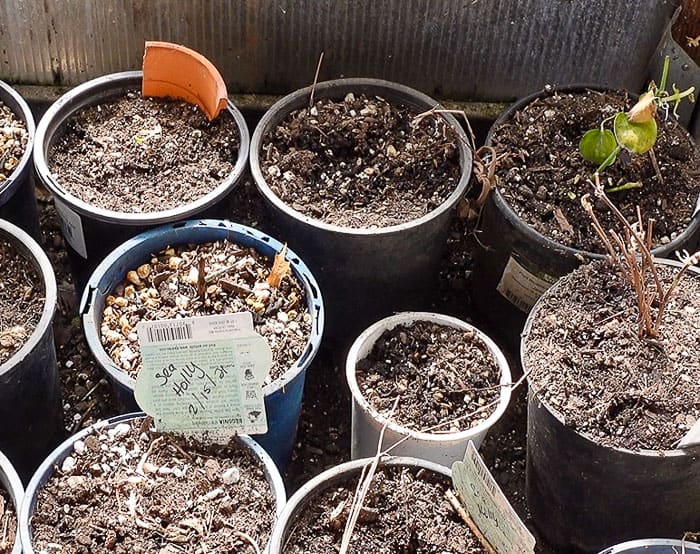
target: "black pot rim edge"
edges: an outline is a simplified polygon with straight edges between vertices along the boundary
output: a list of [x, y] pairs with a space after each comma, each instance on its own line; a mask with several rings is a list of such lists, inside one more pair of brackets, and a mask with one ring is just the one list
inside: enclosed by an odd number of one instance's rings
[[[41, 317], [35, 329], [24, 345], [7, 360], [4, 364], [0, 364], [0, 376], [9, 372], [31, 352], [39, 343], [47, 331], [52, 327], [57, 305], [57, 284], [53, 268], [46, 254], [36, 241], [25, 232], [7, 221], [0, 220], [0, 238], [9, 239], [10, 243], [19, 242], [27, 249], [32, 258], [26, 256], [33, 265], [37, 266], [44, 285], [44, 304]], [[25, 253], [19, 250], [20, 255]]]
[[[510, 224], [521, 230], [526, 237], [540, 248], [558, 251], [585, 260], [605, 258], [604, 254], [590, 252], [561, 244], [538, 232], [517, 215], [501, 193], [498, 187], [494, 187], [490, 194], [499, 211], [503, 214]], [[510, 118], [516, 112], [537, 99], [556, 93], [563, 93], [580, 92], [586, 89], [602, 92], [612, 90], [599, 85], [576, 84], [564, 86], [553, 86], [549, 89], [537, 91], [516, 101], [497, 118], [490, 128], [486, 138], [485, 145], [492, 146], [493, 134], [497, 127]], [[677, 245], [700, 229], [700, 195], [698, 195], [695, 208], [688, 226], [667, 244], [658, 246], [651, 252], [656, 256], [663, 256], [671, 254], [677, 250]], [[630, 97], [637, 97], [633, 93], [626, 91]]]
[[[144, 412], [134, 412], [126, 414], [118, 415], [95, 423], [79, 431], [62, 442], [48, 455], [34, 473], [27, 487], [18, 515], [18, 530], [17, 534], [27, 554], [36, 554], [32, 546], [32, 539], [30, 531], [30, 524], [33, 498], [29, 493], [41, 489], [44, 484], [40, 482], [45, 475], [52, 475], [54, 471], [54, 464], [62, 455], [64, 460], [70, 453], [75, 442], [84, 438], [95, 431], [146, 416]], [[275, 517], [279, 518], [286, 503], [286, 490], [279, 471], [269, 454], [253, 439], [247, 435], [240, 434], [236, 437], [242, 444], [251, 449], [264, 466], [265, 474], [275, 499]], [[274, 468], [276, 472], [271, 472], [269, 468]]]
[[[528, 315], [521, 337], [519, 354], [522, 367], [527, 380], [529, 392], [556, 420], [568, 430], [583, 439], [593, 444], [597, 447], [616, 451], [622, 453], [642, 456], [659, 458], [677, 456], [686, 456], [695, 451], [700, 452], [700, 444], [692, 445], [686, 449], [655, 450], [643, 449], [635, 450], [619, 447], [602, 445], [584, 434], [566, 425], [564, 417], [541, 399], [532, 384], [526, 362], [526, 343], [537, 315], [549, 293], [565, 286], [571, 277], [570, 274], [561, 278], [548, 289], [537, 302]], [[654, 258], [655, 262], [662, 265], [669, 265], [679, 269], [683, 264], [675, 260], [660, 258]], [[700, 278], [700, 269], [691, 266], [690, 271]]]
[[376, 87], [378, 94], [390, 97], [393, 92], [413, 97], [418, 103], [424, 104], [426, 111], [439, 106], [439, 102], [419, 91], [397, 83], [373, 78], [344, 78], [316, 83], [315, 87], [309, 86], [295, 91], [278, 100], [264, 115], [256, 127], [251, 139], [250, 150], [250, 164], [252, 176], [257, 188], [267, 201], [296, 221], [320, 230], [342, 234], [362, 236], [387, 235], [416, 227], [440, 215], [454, 207], [466, 192], [472, 174], [472, 155], [467, 135], [457, 120], [451, 113], [442, 114], [458, 135], [459, 139], [461, 175], [455, 189], [439, 206], [421, 217], [399, 224], [375, 229], [346, 227], [327, 223], [303, 214], [282, 201], [272, 190], [263, 176], [260, 164], [260, 153], [264, 139], [278, 113], [288, 113], [297, 107], [296, 104], [302, 99], [308, 98], [313, 88], [316, 98], [331, 97], [334, 89], [341, 87]]
[[88, 100], [86, 105], [91, 105], [89, 99], [94, 88], [108, 85], [117, 92], [121, 89], [135, 87], [139, 88], [142, 80], [142, 70], [113, 73], [90, 80], [70, 90], [53, 103], [41, 119], [37, 127], [33, 153], [34, 165], [38, 176], [50, 191], [73, 210], [81, 214], [104, 222], [138, 226], [162, 224], [191, 217], [214, 204], [231, 191], [245, 171], [249, 157], [250, 137], [249, 131], [243, 115], [229, 99], [227, 103], [227, 110], [234, 120], [239, 132], [239, 145], [238, 156], [233, 170], [216, 188], [197, 200], [168, 210], [140, 213], [112, 211], [92, 205], [67, 192], [54, 178], [49, 170], [46, 147], [47, 140], [53, 136], [56, 130], [47, 136], [49, 123], [58, 118], [57, 130], [63, 127], [65, 123], [78, 109], [75, 109], [64, 115], [58, 115], [64, 110], [64, 106], [79, 98]]

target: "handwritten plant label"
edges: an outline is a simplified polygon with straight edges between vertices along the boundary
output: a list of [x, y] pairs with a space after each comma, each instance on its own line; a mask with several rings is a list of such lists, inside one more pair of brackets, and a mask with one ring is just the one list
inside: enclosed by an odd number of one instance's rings
[[463, 462], [455, 462], [452, 466], [452, 476], [453, 484], [464, 507], [478, 528], [498, 554], [521, 554], [534, 552], [535, 539], [518, 516], [497, 484], [471, 441], [470, 440]]
[[259, 434], [267, 433], [267, 420], [262, 389], [272, 364], [272, 352], [266, 340], [254, 331], [252, 317], [249, 312], [165, 320], [140, 322], [137, 328], [143, 362], [135, 386], [136, 401], [143, 410], [153, 417], [157, 428], [162, 431], [197, 432], [211, 432], [213, 437], [223, 432]]

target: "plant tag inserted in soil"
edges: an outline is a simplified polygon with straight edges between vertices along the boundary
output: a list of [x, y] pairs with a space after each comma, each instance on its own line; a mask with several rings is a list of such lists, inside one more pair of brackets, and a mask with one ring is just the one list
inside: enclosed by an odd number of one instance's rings
[[700, 418], [695, 423], [681, 440], [678, 446], [680, 448], [686, 448], [691, 446], [700, 445]]
[[511, 256], [508, 261], [501, 278], [497, 286], [497, 291], [523, 312], [528, 313], [543, 293], [550, 288], [556, 279], [548, 275], [538, 275], [527, 269], [513, 257]]
[[272, 352], [266, 340], [254, 331], [252, 316], [249, 312], [230, 314], [140, 322], [137, 327], [143, 362], [142, 368], [136, 381], [135, 396], [140, 408], [153, 417], [158, 431], [206, 432], [210, 437], [228, 433], [264, 434], [268, 430], [264, 402], [263, 385], [272, 365]]
[[58, 214], [63, 236], [73, 249], [81, 256], [87, 259], [87, 249], [83, 230], [82, 221], [80, 215], [72, 210], [65, 204], [59, 200], [57, 196], [54, 196], [54, 203], [57, 214]]
[[467, 448], [463, 462], [456, 462], [451, 466], [453, 484], [464, 507], [478, 528], [498, 554], [521, 554], [534, 552], [535, 539], [518, 516], [497, 484], [471, 441]]

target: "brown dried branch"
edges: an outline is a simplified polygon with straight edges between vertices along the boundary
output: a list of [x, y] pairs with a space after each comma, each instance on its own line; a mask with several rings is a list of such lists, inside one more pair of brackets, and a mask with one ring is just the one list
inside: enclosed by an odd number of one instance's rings
[[[609, 261], [620, 270], [623, 276], [631, 285], [635, 293], [640, 318], [638, 334], [651, 339], [658, 339], [660, 331], [660, 327], [666, 307], [674, 290], [685, 272], [692, 266], [700, 263], [700, 251], [692, 255], [686, 253], [683, 266], [676, 274], [668, 289], [664, 289], [653, 257], [651, 253], [654, 220], [650, 218], [645, 227], [640, 208], [636, 208], [637, 220], [635, 224], [630, 224], [621, 212], [608, 198], [600, 181], [599, 174], [594, 173], [594, 194], [612, 213], [617, 220], [622, 224], [624, 237], [614, 230], [605, 230], [596, 216], [588, 193], [581, 198], [582, 207], [591, 219], [593, 229], [607, 250]], [[654, 316], [653, 308], [656, 301], [658, 307]], [[646, 275], [651, 275], [652, 287]]]

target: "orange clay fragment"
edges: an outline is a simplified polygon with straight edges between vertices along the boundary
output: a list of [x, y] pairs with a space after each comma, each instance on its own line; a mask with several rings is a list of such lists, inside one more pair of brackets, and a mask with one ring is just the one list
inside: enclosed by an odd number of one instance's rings
[[143, 66], [142, 96], [147, 97], [164, 97], [180, 99], [198, 106], [210, 121], [216, 118], [227, 105], [227, 89], [221, 74], [209, 60], [197, 52], [181, 45], [158, 41], [146, 41]]

